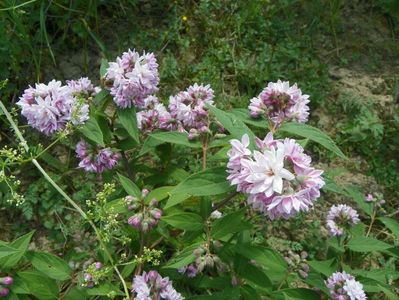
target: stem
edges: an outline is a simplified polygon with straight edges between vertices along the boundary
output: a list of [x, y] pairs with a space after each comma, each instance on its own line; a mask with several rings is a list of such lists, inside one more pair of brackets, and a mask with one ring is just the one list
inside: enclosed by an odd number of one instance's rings
[[[140, 247], [138, 256], [140, 260], [143, 254], [144, 244], [144, 232], [142, 231], [140, 231]], [[135, 272], [135, 275], [137, 275], [141, 273], [143, 263], [141, 262], [140, 262]]]
[[[41, 166], [37, 160], [33, 157], [32, 162], [41, 173], [46, 180], [57, 190], [70, 205], [76, 209], [82, 217], [84, 219], [87, 221], [95, 232], [100, 244], [114, 269], [122, 283], [127, 298], [129, 298], [129, 292], [126, 283], [115, 264], [113, 259], [111, 255], [106, 247], [104, 242], [98, 229], [94, 223], [80, 207], [77, 203], [68, 196], [57, 183], [53, 181], [53, 180]], [[1, 100], [0, 102], [0, 106], [16, 135], [20, 141], [26, 152], [29, 152], [29, 148], [27, 143], [22, 134], [19, 130], [8, 111]]]
[[203, 141], [202, 146], [202, 170], [205, 170], [206, 169], [207, 161], [206, 163], [207, 157], [207, 146], [208, 140], [207, 136], [206, 136]]
[[368, 228], [368, 230], [366, 234], [366, 237], [368, 237], [371, 231], [373, 223], [374, 223], [376, 215], [377, 210], [375, 206], [374, 207], [373, 212], [370, 224]]
[[280, 290], [285, 282], [287, 281], [288, 277], [290, 274], [290, 272], [287, 272], [285, 276], [280, 283], [277, 289], [278, 290]]
[[212, 208], [212, 212], [217, 210], [222, 207], [235, 197], [237, 194], [238, 196], [238, 192], [234, 192], [232, 193], [225, 198], [225, 199], [220, 202], [219, 202]]

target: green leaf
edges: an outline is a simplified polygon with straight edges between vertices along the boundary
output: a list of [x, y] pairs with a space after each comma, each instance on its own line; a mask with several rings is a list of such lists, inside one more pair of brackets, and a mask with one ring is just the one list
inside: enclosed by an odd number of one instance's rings
[[286, 276], [287, 272], [287, 264], [280, 254], [273, 250], [259, 246], [252, 245], [248, 244], [237, 244], [235, 248], [236, 252], [250, 260], [255, 260], [259, 264], [266, 270], [269, 277], [273, 282], [281, 282]]
[[139, 143], [139, 132], [137, 124], [137, 120], [136, 111], [134, 106], [131, 106], [133, 107], [123, 109], [121, 108], [117, 108], [118, 119], [119, 121], [126, 130], [131, 137], [138, 143]]
[[180, 203], [191, 196], [206, 196], [222, 194], [232, 190], [233, 189], [227, 181], [227, 175], [226, 171], [224, 167], [217, 167], [215, 168], [211, 168], [194, 174], [190, 176], [185, 180], [180, 183], [170, 192], [171, 196], [166, 204], [165, 209], [171, 207]]
[[211, 231], [211, 235], [213, 239], [220, 239], [227, 235], [245, 230], [253, 228], [249, 222], [245, 221], [244, 215], [246, 210], [239, 210], [241, 211], [234, 212], [223, 217], [217, 220], [213, 223]]
[[249, 285], [246, 284], [240, 287], [241, 296], [242, 296], [244, 300], [260, 300], [262, 299], [258, 293], [257, 293], [256, 289], [253, 288]]
[[351, 250], [357, 252], [367, 252], [380, 251], [388, 249], [393, 247], [393, 246], [381, 241], [374, 238], [361, 236], [355, 236], [348, 242], [347, 247]]
[[332, 139], [326, 134], [317, 128], [305, 124], [299, 123], [284, 123], [278, 130], [281, 131], [297, 135], [306, 138], [315, 142], [319, 144], [325, 148], [329, 150], [338, 156], [342, 158], [347, 159], [343, 152], [339, 149]]
[[72, 271], [66, 262], [60, 258], [49, 253], [41, 252], [32, 252], [29, 256], [30, 261], [35, 268], [45, 274], [49, 277], [58, 280], [65, 280], [69, 279]]
[[264, 289], [271, 290], [272, 286], [272, 284], [270, 280], [263, 270], [260, 269], [253, 265], [246, 262], [245, 265], [240, 266], [238, 270], [238, 274], [243, 278], [247, 280], [256, 286]]
[[160, 201], [169, 197], [170, 192], [176, 187], [172, 186], [163, 186], [150, 191], [148, 195], [145, 198], [145, 202], [148, 203], [153, 199], [155, 199], [158, 201]]
[[225, 129], [229, 131], [232, 136], [233, 137], [240, 140], [244, 134], [248, 134], [251, 142], [250, 146], [254, 147], [254, 140], [255, 136], [251, 130], [235, 115], [231, 113], [226, 112], [217, 108], [213, 106], [207, 105], [207, 107], [215, 116], [218, 121], [222, 124]]
[[399, 222], [391, 218], [385, 217], [382, 217], [378, 218], [392, 233], [398, 237], [399, 237]]
[[182, 213], [176, 213], [169, 215], [163, 216], [162, 219], [163, 221], [176, 228], [184, 230], [191, 231], [201, 230], [204, 226], [202, 218], [197, 214], [185, 212], [180, 212]]
[[337, 270], [337, 262], [335, 258], [332, 258], [332, 259], [324, 261], [308, 261], [308, 263], [313, 269], [322, 274], [328, 277]]
[[150, 136], [148, 136], [144, 141], [144, 142], [140, 151], [138, 155], [139, 157], [145, 154], [154, 149], [159, 145], [163, 144], [165, 142], [161, 140], [159, 140]]
[[59, 289], [55, 281], [44, 274], [40, 272], [31, 270], [33, 271], [26, 271], [17, 273], [24, 281], [28, 287], [31, 294], [41, 300], [50, 300], [59, 299], [58, 295], [59, 293]]
[[312, 290], [303, 288], [291, 288], [287, 289], [284, 289], [274, 293], [272, 294], [277, 298], [272, 298], [275, 299], [296, 300], [305, 300], [303, 299], [310, 300], [320, 300], [320, 295], [316, 292]]
[[105, 296], [106, 296], [110, 293], [115, 293], [115, 295], [119, 295], [123, 297], [124, 293], [120, 291], [120, 289], [116, 286], [112, 284], [108, 283], [101, 283], [101, 284], [90, 289], [89, 289], [86, 291], [88, 295]]
[[169, 143], [187, 146], [193, 148], [201, 148], [202, 146], [200, 142], [198, 141], [191, 141], [188, 139], [188, 135], [185, 133], [177, 132], [173, 131], [169, 131], [167, 132], [158, 132], [150, 134], [150, 137], [154, 139], [163, 143]]
[[101, 129], [94, 114], [91, 114], [90, 119], [80, 128], [80, 132], [86, 137], [97, 144], [105, 147], [103, 134]]
[[100, 76], [101, 78], [105, 77], [105, 75], [109, 66], [109, 63], [107, 59], [103, 58], [101, 59], [100, 72]]
[[27, 250], [32, 237], [35, 231], [32, 231], [18, 238], [10, 243], [5, 243], [0, 245], [0, 266], [3, 268], [11, 268], [15, 266], [25, 254]]
[[196, 257], [194, 256], [193, 251], [202, 243], [195, 243], [185, 248], [181, 251], [179, 252], [173, 257], [170, 260], [163, 268], [166, 269], [170, 268], [173, 269], [177, 269], [186, 266], [194, 261], [195, 261]]
[[64, 300], [83, 300], [88, 298], [87, 292], [87, 288], [82, 287], [78, 286], [74, 286], [69, 290], [65, 296]]
[[118, 173], [119, 180], [123, 187], [126, 192], [130, 195], [134, 196], [138, 198], [141, 198], [141, 190], [137, 187], [138, 186], [134, 183], [128, 178]]
[[249, 113], [249, 110], [245, 108], [236, 108], [238, 109], [234, 109], [230, 112], [233, 114], [239, 119], [245, 123], [257, 127], [265, 129], [269, 129], [268, 122], [268, 121], [263, 118], [252, 118]]

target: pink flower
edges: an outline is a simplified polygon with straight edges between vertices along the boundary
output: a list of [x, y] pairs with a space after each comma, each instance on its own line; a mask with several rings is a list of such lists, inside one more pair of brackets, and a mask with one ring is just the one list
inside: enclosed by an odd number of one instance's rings
[[293, 121], [303, 123], [307, 122], [309, 113], [308, 100], [309, 96], [302, 93], [296, 84], [290, 87], [289, 82], [283, 82], [279, 80], [276, 83], [270, 82], [266, 88], [255, 98], [251, 99], [249, 107], [250, 115], [255, 118], [257, 117], [264, 116], [268, 118], [277, 125], [281, 124], [284, 121]]
[[247, 135], [243, 135], [242, 142], [235, 140], [231, 140], [232, 147], [228, 153], [229, 161], [227, 165], [229, 175], [227, 179], [229, 180], [231, 184], [237, 186], [237, 191], [243, 192], [248, 195], [248, 202], [255, 209], [267, 215], [272, 219], [281, 218], [288, 218], [293, 216], [302, 211], [306, 211], [312, 206], [314, 201], [320, 196], [320, 190], [324, 185], [324, 181], [321, 176], [323, 171], [311, 167], [311, 160], [309, 156], [304, 153], [304, 149], [292, 139], [278, 140], [273, 140], [273, 136], [270, 132], [264, 140], [255, 138], [257, 150], [252, 151], [248, 149], [249, 145], [249, 139]]
[[344, 234], [349, 228], [357, 224], [360, 220], [357, 211], [350, 207], [346, 205], [341, 204], [332, 206], [327, 216], [327, 225], [329, 232], [332, 236], [340, 236]]

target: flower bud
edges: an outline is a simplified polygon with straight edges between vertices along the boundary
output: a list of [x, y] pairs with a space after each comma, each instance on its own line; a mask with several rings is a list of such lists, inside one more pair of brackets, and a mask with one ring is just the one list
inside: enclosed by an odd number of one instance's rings
[[207, 265], [209, 268], [213, 268], [214, 266], [214, 261], [211, 255], [207, 255], [205, 258], [206, 267]]
[[95, 264], [95, 268], [98, 270], [100, 270], [103, 266], [101, 262], [96, 262]]
[[158, 220], [160, 219], [162, 215], [162, 211], [159, 209], [154, 209], [150, 211], [151, 214], [154, 218]]
[[308, 253], [306, 251], [302, 251], [301, 253], [301, 257], [302, 259], [306, 259], [308, 257]]
[[153, 207], [159, 206], [158, 205], [158, 201], [154, 198], [150, 201], [149, 205]]
[[308, 277], [308, 273], [304, 272], [306, 271], [300, 270], [298, 272], [302, 278], [306, 279]]
[[142, 192], [142, 196], [143, 198], [147, 196], [149, 192], [149, 190], [147, 189], [143, 189]]
[[13, 278], [9, 276], [2, 278], [0, 278], [0, 283], [2, 283], [4, 285], [8, 286], [13, 284]]
[[4, 297], [8, 296], [9, 292], [10, 292], [8, 288], [4, 288], [0, 287], [0, 297]]
[[140, 227], [140, 224], [142, 220], [142, 218], [141, 214], [137, 214], [132, 216], [128, 219], [128, 224], [132, 226], [137, 228]]
[[233, 275], [231, 281], [232, 286], [237, 286], [238, 285], [238, 281], [237, 277]]
[[202, 272], [204, 269], [206, 265], [206, 262], [204, 261], [202, 261], [198, 264], [197, 265], [198, 272]]
[[156, 281], [157, 277], [158, 279], [158, 272], [154, 270], [152, 270], [148, 272], [147, 276], [148, 280], [153, 282]]
[[142, 231], [145, 232], [146, 232], [150, 229], [149, 222], [145, 220], [145, 221], [142, 222], [141, 227]]
[[193, 251], [194, 256], [199, 257], [204, 253], [204, 249], [201, 247], [198, 248]]
[[309, 265], [305, 264], [302, 266], [303, 271], [307, 273], [309, 272]]
[[193, 129], [190, 129], [188, 136], [188, 138], [189, 140], [193, 140], [197, 138], [199, 135], [197, 130], [192, 128]]
[[214, 135], [215, 139], [221, 139], [226, 137], [227, 135], [223, 133], [218, 133]]
[[85, 273], [84, 275], [84, 279], [87, 283], [88, 282], [92, 280], [92, 275], [88, 273]]

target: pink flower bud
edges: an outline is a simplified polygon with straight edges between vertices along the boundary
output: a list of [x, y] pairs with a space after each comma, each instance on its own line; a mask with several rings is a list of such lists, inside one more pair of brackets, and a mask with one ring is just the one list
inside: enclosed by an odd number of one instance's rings
[[153, 270], [152, 270], [148, 272], [147, 275], [148, 280], [153, 282], [157, 280], [155, 279], [157, 279], [159, 275], [157, 271]]
[[88, 282], [92, 280], [92, 278], [91, 274], [87, 273], [85, 273], [84, 275], [84, 279], [87, 283]]
[[5, 277], [1, 279], [0, 278], [0, 283], [4, 284], [4, 285], [8, 286], [13, 284], [13, 278], [9, 276], [8, 276], [6, 277]]
[[95, 268], [98, 270], [100, 270], [103, 266], [101, 262], [96, 262], [95, 264]]
[[0, 287], [0, 297], [4, 297], [8, 296], [8, 295], [10, 291], [8, 288], [4, 288]]
[[149, 204], [149, 205], [154, 207], [158, 206], [158, 202], [155, 198], [151, 200]]
[[149, 190], [147, 189], [143, 189], [142, 192], [142, 196], [143, 198], [147, 196], [149, 192]]
[[137, 228], [140, 227], [140, 222], [141, 224], [142, 219], [141, 215], [137, 214], [133, 216], [128, 219], [128, 224], [132, 226]]
[[151, 214], [154, 218], [158, 220], [160, 219], [162, 215], [162, 211], [158, 209], [153, 209], [152, 211], [151, 209]]

